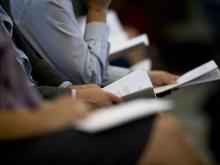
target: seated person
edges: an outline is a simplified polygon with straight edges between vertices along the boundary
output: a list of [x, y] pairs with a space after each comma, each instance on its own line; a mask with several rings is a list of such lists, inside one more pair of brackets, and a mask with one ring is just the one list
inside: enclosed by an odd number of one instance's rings
[[[104, 86], [121, 78], [128, 74], [128, 73], [132, 71], [126, 68], [109, 66], [108, 56], [109, 46], [108, 42], [109, 34], [109, 28], [106, 22], [106, 14], [111, 1], [112, 0], [106, 0], [102, 1], [98, 0], [87, 0], [88, 13], [87, 16], [87, 23], [84, 36], [82, 34], [74, 13], [71, 0], [59, 1], [51, 0], [47, 1], [39, 0], [28, 0], [24, 1], [10, 0], [1, 0], [10, 3], [12, 17], [13, 17], [18, 27], [31, 44], [41, 56], [52, 64], [74, 83], [76, 84], [93, 83]], [[149, 75], [154, 85], [157, 86], [174, 83], [176, 82], [176, 76], [165, 72], [151, 71]]]
[[[80, 98], [94, 108], [98, 108], [104, 106], [108, 106], [117, 103], [121, 102], [121, 98], [117, 97], [110, 93], [104, 92], [101, 88], [96, 85], [92, 84], [82, 85], [73, 86], [71, 82], [70, 82], [59, 72], [48, 64], [46, 61], [39, 58], [22, 35], [20, 34], [18, 29], [14, 26], [12, 21], [2, 7], [0, 5], [0, 22], [3, 26], [6, 31], [11, 35], [13, 34], [13, 39], [17, 40], [17, 45], [25, 49], [24, 50], [25, 54], [20, 50], [15, 47], [15, 49], [17, 52], [17, 58], [23, 67], [25, 71], [29, 78], [31, 85], [36, 86], [39, 90], [41, 94], [44, 98], [51, 99], [61, 95], [67, 94], [77, 98]], [[30, 58], [30, 63], [29, 61]], [[33, 66], [33, 71], [32, 69]], [[33, 74], [33, 79], [32, 77]]]
[[0, 147], [1, 161], [10, 164], [15, 163], [20, 164], [75, 164], [79, 165], [90, 164], [106, 164], [111, 165], [122, 164], [131, 165], [136, 164], [140, 165], [149, 164], [184, 164], [193, 165], [202, 164], [196, 155], [188, 145], [185, 140], [175, 121], [172, 117], [164, 116], [151, 116], [99, 134], [88, 134], [76, 131], [72, 128], [75, 121], [83, 118], [90, 114], [88, 108], [80, 100], [72, 102], [72, 98], [61, 98], [57, 100], [49, 102], [43, 102], [39, 97], [36, 91], [29, 85], [28, 78], [24, 73], [24, 71], [16, 58], [16, 52], [10, 38], [0, 24]]

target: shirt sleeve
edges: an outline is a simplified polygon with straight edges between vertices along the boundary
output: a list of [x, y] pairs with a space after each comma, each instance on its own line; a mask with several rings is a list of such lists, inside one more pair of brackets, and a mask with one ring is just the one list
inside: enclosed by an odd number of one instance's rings
[[58, 86], [61, 88], [66, 88], [71, 85], [74, 85], [70, 82], [68, 81], [64, 81]]
[[103, 81], [102, 84], [103, 87], [112, 83], [120, 79], [128, 74], [129, 74], [130, 70], [129, 68], [120, 67], [114, 66], [109, 66], [107, 70], [107, 76], [106, 81]]
[[15, 3], [23, 3], [27, 1], [17, 1], [13, 0], [11, 6], [12, 10], [12, 14], [19, 28], [30, 42], [35, 49], [63, 73], [75, 84], [90, 83], [95, 83], [100, 85], [102, 82], [107, 62], [107, 56], [109, 48], [108, 43], [109, 33], [109, 29], [108, 25], [102, 22], [93, 22], [86, 25], [85, 33], [84, 37], [82, 34], [74, 13], [71, 0], [33, 0], [26, 4], [28, 6], [23, 11], [19, 10], [14, 10], [20, 6]]

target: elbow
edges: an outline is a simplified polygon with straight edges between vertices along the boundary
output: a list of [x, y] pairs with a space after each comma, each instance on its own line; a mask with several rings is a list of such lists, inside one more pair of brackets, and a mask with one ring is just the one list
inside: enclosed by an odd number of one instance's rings
[[101, 85], [102, 83], [102, 75], [101, 70], [96, 67], [93, 65], [85, 65], [85, 62], [83, 66], [82, 62], [81, 64], [71, 65], [74, 66], [71, 70], [68, 70], [68, 75], [66, 75], [71, 81], [72, 83], [77, 84], [94, 84]]

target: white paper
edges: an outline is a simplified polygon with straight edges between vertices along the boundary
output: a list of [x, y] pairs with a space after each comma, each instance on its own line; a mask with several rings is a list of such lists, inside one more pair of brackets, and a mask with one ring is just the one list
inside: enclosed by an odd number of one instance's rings
[[103, 88], [106, 91], [114, 94], [121, 97], [143, 90], [147, 88], [152, 88], [153, 90], [153, 86], [149, 77], [146, 71], [141, 70], [137, 70], [129, 74], [115, 82]]
[[214, 61], [212, 60], [208, 62], [188, 72], [183, 75], [177, 80], [178, 82], [178, 84], [183, 84], [199, 77], [217, 68], [218, 68], [218, 67]]
[[165, 111], [172, 109], [173, 105], [174, 104], [170, 101], [166, 100], [159, 100], [153, 99], [155, 100], [138, 99], [140, 100], [135, 100], [115, 106], [98, 110], [94, 112], [88, 117], [74, 124], [74, 127], [79, 130], [91, 133], [93, 133], [105, 130], [122, 124], [140, 118], [153, 114], [159, 113]]
[[150, 44], [149, 43], [148, 36], [145, 34], [141, 34], [143, 35], [140, 35], [136, 37], [129, 39], [125, 41], [118, 41], [114, 40], [114, 42], [111, 42], [110, 53], [110, 54], [109, 58], [112, 59], [123, 53], [125, 53], [131, 50], [132, 49], [142, 46], [146, 46]]
[[186, 86], [198, 84], [212, 81], [219, 80], [220, 78], [220, 73], [219, 69], [216, 69], [196, 79], [186, 83], [187, 84], [183, 84], [182, 86]]
[[206, 82], [220, 79], [220, 75], [218, 70], [218, 66], [216, 64], [213, 60], [210, 61], [200, 66], [195, 68], [196, 69], [191, 70], [188, 72], [179, 77], [177, 81], [177, 84], [169, 85], [164, 86], [155, 88], [154, 90], [156, 94], [158, 94], [166, 91], [169, 90], [182, 86], [186, 86], [190, 85], [195, 84]]
[[152, 67], [152, 61], [148, 58], [146, 59], [141, 61], [136, 64], [135, 64], [130, 67], [130, 70], [138, 70], [138, 69], [146, 71], [150, 71]]

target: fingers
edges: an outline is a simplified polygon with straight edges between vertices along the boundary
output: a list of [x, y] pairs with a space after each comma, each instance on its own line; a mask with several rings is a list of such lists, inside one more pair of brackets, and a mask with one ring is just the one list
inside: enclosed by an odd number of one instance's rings
[[178, 76], [171, 74], [167, 72], [163, 72], [165, 73], [162, 73], [163, 81], [164, 79], [164, 84], [173, 84], [177, 83]]
[[89, 112], [89, 109], [87, 105], [80, 102], [75, 102], [74, 109], [73, 107], [74, 115], [77, 115], [77, 119], [79, 119], [83, 118], [87, 116]]
[[148, 73], [150, 74], [149, 75], [152, 82], [154, 86], [159, 86], [173, 84], [177, 83], [178, 76], [167, 72], [165, 71], [152, 71]]
[[115, 95], [111, 93], [107, 92], [106, 93], [107, 95], [110, 99], [113, 104], [118, 104], [122, 102], [123, 101], [122, 98]]
[[176, 82], [179, 77], [180, 76], [176, 75], [168, 73], [169, 74], [170, 74], [170, 78], [173, 82], [177, 83]]

